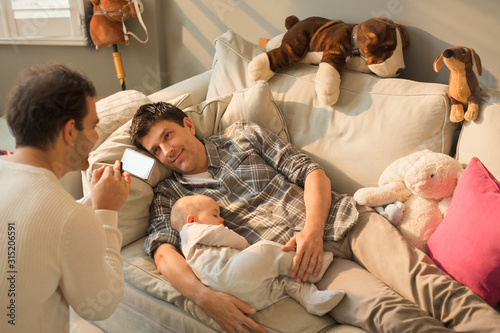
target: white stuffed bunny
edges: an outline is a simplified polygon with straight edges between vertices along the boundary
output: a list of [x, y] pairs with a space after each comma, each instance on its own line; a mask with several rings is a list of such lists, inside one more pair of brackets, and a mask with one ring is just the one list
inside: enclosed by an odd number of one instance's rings
[[427, 241], [443, 219], [447, 211], [458, 180], [463, 171], [462, 165], [456, 160], [448, 155], [427, 150], [423, 150], [398, 159], [387, 167], [379, 178], [378, 187], [370, 187], [359, 189], [354, 195], [354, 199], [360, 204], [373, 207], [382, 206], [399, 201], [404, 203], [405, 209], [401, 220], [397, 227], [406, 239], [416, 247], [425, 252], [425, 246]]

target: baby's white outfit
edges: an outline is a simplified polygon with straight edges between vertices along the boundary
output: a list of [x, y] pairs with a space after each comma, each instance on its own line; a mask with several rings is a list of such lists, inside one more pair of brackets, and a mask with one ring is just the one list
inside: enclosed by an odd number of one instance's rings
[[319, 291], [313, 283], [319, 281], [333, 260], [333, 253], [325, 252], [323, 258], [323, 264], [320, 274], [316, 277], [311, 277], [308, 282], [298, 283], [288, 276], [295, 252], [285, 252], [281, 250], [282, 244], [265, 240], [260, 241], [248, 247], [248, 243], [242, 236], [222, 225], [208, 225], [196, 223], [187, 223], [181, 230], [180, 234], [182, 251], [188, 263], [199, 280], [212, 289], [233, 295], [258, 310], [265, 308], [288, 296], [292, 297], [305, 307], [308, 312], [320, 316], [328, 312], [340, 302], [344, 295], [344, 291], [334, 290]]

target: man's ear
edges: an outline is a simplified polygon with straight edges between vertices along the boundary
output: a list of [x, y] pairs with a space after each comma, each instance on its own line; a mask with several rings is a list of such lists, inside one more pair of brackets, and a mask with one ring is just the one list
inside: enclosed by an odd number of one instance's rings
[[186, 116], [183, 120], [184, 127], [186, 127], [190, 130], [193, 135], [195, 135], [196, 130], [192, 121], [187, 117]]
[[63, 125], [62, 132], [63, 138], [66, 144], [71, 145], [69, 146], [74, 146], [78, 135], [78, 131], [75, 126], [75, 121], [74, 119], [70, 119]]
[[195, 216], [193, 214], [189, 214], [187, 217], [187, 223], [191, 223], [195, 222]]

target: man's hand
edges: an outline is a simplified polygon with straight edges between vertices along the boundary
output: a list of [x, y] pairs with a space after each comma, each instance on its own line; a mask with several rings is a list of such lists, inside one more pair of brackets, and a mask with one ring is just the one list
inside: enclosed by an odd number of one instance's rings
[[322, 169], [316, 169], [308, 174], [305, 180], [304, 191], [304, 198], [306, 209], [306, 220], [303, 230], [290, 239], [281, 249], [284, 251], [289, 251], [296, 247], [297, 254], [294, 257], [290, 273], [290, 277], [295, 278], [296, 282], [307, 281], [312, 273], [316, 277], [321, 270], [323, 257], [323, 239], [325, 223], [327, 219], [331, 204], [331, 185], [329, 179]]
[[92, 205], [95, 210], [104, 209], [117, 211], [122, 206], [129, 194], [131, 178], [129, 172], [122, 172], [120, 161], [117, 160], [113, 167], [105, 166], [95, 170], [94, 171], [92, 176], [91, 187]]
[[199, 304], [202, 309], [221, 326], [224, 332], [229, 333], [249, 333], [251, 328], [253, 332], [260, 333], [265, 333], [264, 329], [260, 327], [257, 323], [247, 316], [245, 314], [254, 314], [256, 310], [237, 298], [224, 293], [211, 291], [213, 295], [205, 297], [205, 301]]
[[296, 247], [296, 254], [293, 259], [292, 266], [290, 272], [290, 277], [295, 278], [296, 283], [304, 282], [308, 280], [311, 274], [316, 277], [321, 271], [323, 259], [323, 231], [315, 232], [304, 229], [289, 240], [285, 245], [281, 247], [281, 250], [287, 252]]

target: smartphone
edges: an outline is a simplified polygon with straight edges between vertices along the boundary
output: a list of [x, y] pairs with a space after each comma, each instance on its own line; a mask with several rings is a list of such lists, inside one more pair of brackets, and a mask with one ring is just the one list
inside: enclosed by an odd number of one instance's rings
[[144, 180], [148, 180], [150, 176], [155, 163], [155, 159], [151, 157], [145, 155], [139, 152], [127, 147], [121, 159], [123, 171], [127, 171], [131, 174]]

